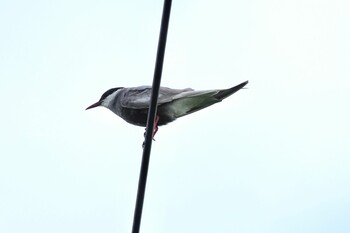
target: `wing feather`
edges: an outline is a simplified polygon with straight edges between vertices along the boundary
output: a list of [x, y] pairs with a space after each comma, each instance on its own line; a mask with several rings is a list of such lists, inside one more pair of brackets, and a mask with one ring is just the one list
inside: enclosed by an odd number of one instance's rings
[[[144, 109], [149, 107], [150, 100], [151, 96], [151, 92], [152, 88], [149, 86], [139, 86], [141, 87], [129, 88], [125, 88], [123, 91], [123, 95], [121, 99], [121, 105], [126, 108], [140, 109]], [[175, 99], [173, 98], [178, 98], [183, 94], [189, 92], [193, 92], [194, 90], [189, 88], [183, 89], [173, 89], [165, 87], [160, 87], [158, 99], [158, 106], [172, 101]]]

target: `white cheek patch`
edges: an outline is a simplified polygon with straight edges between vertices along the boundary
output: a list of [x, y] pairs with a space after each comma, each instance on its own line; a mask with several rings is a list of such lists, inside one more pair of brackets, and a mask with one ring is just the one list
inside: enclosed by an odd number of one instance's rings
[[109, 107], [111, 103], [113, 103], [114, 100], [116, 96], [119, 92], [121, 90], [118, 90], [108, 96], [102, 101], [101, 105], [108, 108]]

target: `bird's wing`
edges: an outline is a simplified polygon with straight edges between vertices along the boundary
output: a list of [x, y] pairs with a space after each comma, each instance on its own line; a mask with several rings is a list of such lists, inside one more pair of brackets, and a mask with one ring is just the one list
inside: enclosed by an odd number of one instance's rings
[[[151, 92], [152, 88], [149, 86], [139, 86], [141, 87], [129, 88], [125, 88], [123, 91], [124, 93], [121, 99], [121, 103], [122, 107], [128, 108], [139, 109], [148, 108], [149, 106], [151, 96]], [[158, 105], [161, 105], [172, 101], [177, 97], [183, 93], [189, 92], [193, 92], [194, 90], [189, 88], [185, 89], [173, 89], [165, 87], [160, 87], [158, 99]]]
[[226, 89], [203, 90], [201, 90], [197, 91], [193, 90], [186, 92], [182, 92], [173, 96], [173, 100], [190, 98], [195, 97], [212, 97], [220, 101], [224, 99], [233, 94], [244, 87], [248, 82], [249, 81], [246, 81], [242, 83], [230, 88]]
[[187, 115], [212, 105], [221, 101], [239, 90], [245, 86], [249, 82], [247, 81], [233, 87], [227, 89], [213, 90], [196, 91], [184, 92], [177, 95], [173, 97], [173, 101], [167, 107], [168, 109], [173, 115], [176, 118]]
[[[173, 89], [164, 87], [160, 87], [158, 99], [158, 106], [161, 105], [172, 102], [172, 108], [179, 109], [182, 111], [179, 115], [185, 115], [209, 106], [215, 103], [219, 102], [225, 98], [231, 95], [245, 86], [249, 82], [247, 81], [228, 89], [224, 89], [196, 91], [190, 88], [182, 89]], [[149, 86], [140, 86], [142, 87], [128, 88], [123, 89], [123, 94], [120, 101], [122, 106], [126, 108], [141, 109], [148, 108], [149, 106], [152, 88]]]

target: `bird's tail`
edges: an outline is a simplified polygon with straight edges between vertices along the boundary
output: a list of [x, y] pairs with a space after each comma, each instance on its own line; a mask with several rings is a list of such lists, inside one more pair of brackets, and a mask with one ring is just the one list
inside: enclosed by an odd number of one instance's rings
[[192, 113], [212, 105], [219, 102], [233, 94], [244, 87], [248, 82], [247, 81], [228, 89], [221, 90], [199, 91], [195, 91], [182, 94], [179, 98], [175, 99], [171, 105], [175, 114], [174, 117], [178, 118]]

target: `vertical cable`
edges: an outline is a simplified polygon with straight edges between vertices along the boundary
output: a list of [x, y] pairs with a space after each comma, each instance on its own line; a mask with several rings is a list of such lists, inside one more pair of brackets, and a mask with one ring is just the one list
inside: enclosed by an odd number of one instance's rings
[[168, 28], [171, 8], [171, 0], [164, 0], [163, 12], [160, 31], [157, 54], [154, 74], [152, 88], [151, 101], [148, 116], [146, 129], [145, 142], [144, 146], [142, 159], [139, 179], [138, 188], [133, 221], [132, 233], [139, 233], [142, 213], [145, 191], [148, 171], [150, 156], [151, 147], [153, 136], [154, 123], [156, 115], [158, 98], [162, 72], [166, 42]]

